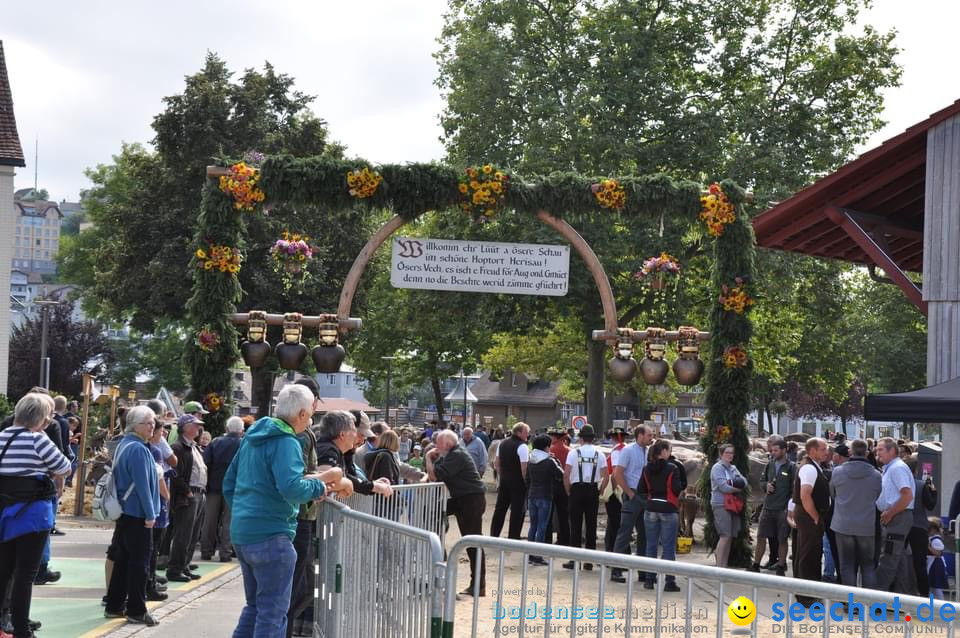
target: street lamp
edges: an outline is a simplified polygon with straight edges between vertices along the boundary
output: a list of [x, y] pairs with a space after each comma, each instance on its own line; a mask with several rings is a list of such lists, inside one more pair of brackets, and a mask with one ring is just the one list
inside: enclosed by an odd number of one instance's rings
[[49, 389], [50, 377], [50, 362], [47, 356], [48, 330], [48, 323], [49, 307], [59, 305], [59, 301], [41, 298], [33, 300], [35, 304], [40, 307], [42, 321], [40, 363], [40, 375], [39, 384], [41, 387]]
[[386, 398], [386, 405], [385, 409], [386, 417], [385, 421], [390, 425], [390, 417], [389, 413], [390, 405], [390, 395], [391, 375], [392, 361], [397, 358], [394, 356], [382, 356], [381, 359], [387, 362]]

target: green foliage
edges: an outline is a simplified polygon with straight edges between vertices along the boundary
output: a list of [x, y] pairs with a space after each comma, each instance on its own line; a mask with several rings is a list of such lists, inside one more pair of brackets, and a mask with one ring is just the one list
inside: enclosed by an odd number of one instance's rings
[[0, 393], [0, 419], [4, 419], [8, 416], [13, 413], [14, 408], [14, 404], [10, 402], [6, 395]]
[[184, 342], [187, 338], [187, 331], [177, 323], [169, 322], [159, 322], [153, 333], [143, 333], [131, 329], [128, 339], [118, 339], [111, 342], [111, 348], [113, 355], [111, 363], [99, 380], [105, 383], [118, 385], [122, 388], [133, 388], [138, 375], [150, 375], [146, 385], [147, 391], [153, 396], [162, 386], [172, 392], [178, 393], [187, 390], [189, 385], [186, 369], [183, 362]]

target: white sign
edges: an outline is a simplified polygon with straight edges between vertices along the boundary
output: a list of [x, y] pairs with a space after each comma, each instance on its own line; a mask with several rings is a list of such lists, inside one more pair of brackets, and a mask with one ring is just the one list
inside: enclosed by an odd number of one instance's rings
[[536, 295], [564, 296], [568, 293], [569, 270], [569, 246], [523, 244], [492, 242], [395, 237], [392, 246], [391, 284], [398, 288]]

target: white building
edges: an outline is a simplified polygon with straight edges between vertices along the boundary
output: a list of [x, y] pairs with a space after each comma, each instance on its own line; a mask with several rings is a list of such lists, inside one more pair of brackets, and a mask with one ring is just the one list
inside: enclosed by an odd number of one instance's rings
[[[2, 41], [0, 41], [0, 266], [0, 291], [10, 289], [10, 269], [8, 265], [12, 264], [15, 232], [18, 217], [14, 204], [14, 182], [15, 168], [26, 166], [18, 134], [13, 107], [13, 101], [6, 68]], [[10, 329], [10, 297], [0, 295], [0, 393], [7, 394]]]

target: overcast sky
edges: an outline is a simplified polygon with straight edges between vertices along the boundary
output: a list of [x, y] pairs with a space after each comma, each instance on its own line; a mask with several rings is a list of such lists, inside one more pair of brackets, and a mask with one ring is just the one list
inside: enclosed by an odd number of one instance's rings
[[[298, 89], [317, 96], [313, 110], [328, 122], [333, 138], [347, 145], [349, 152], [377, 162], [429, 161], [443, 157], [438, 116], [444, 104], [433, 82], [437, 74], [434, 54], [446, 0], [367, 0], [356, 2], [289, 0], [214, 2], [171, 0], [161, 3], [94, 0], [82, 1], [4, 2], [4, 27], [1, 31], [27, 167], [18, 172], [16, 188], [34, 185], [34, 141], [39, 137], [39, 186], [47, 188], [52, 198], [74, 200], [88, 184], [83, 169], [109, 161], [122, 142], [148, 142], [152, 136], [150, 121], [162, 108], [161, 98], [182, 91], [184, 76], [200, 70], [206, 50], [217, 52], [234, 72], [269, 61], [280, 71], [295, 78]], [[960, 92], [949, 78], [955, 78], [955, 32], [960, 12], [958, 0], [878, 0], [864, 19], [882, 30], [897, 27], [904, 86], [887, 92], [884, 119], [890, 123], [872, 139], [866, 150], [958, 99]]]

